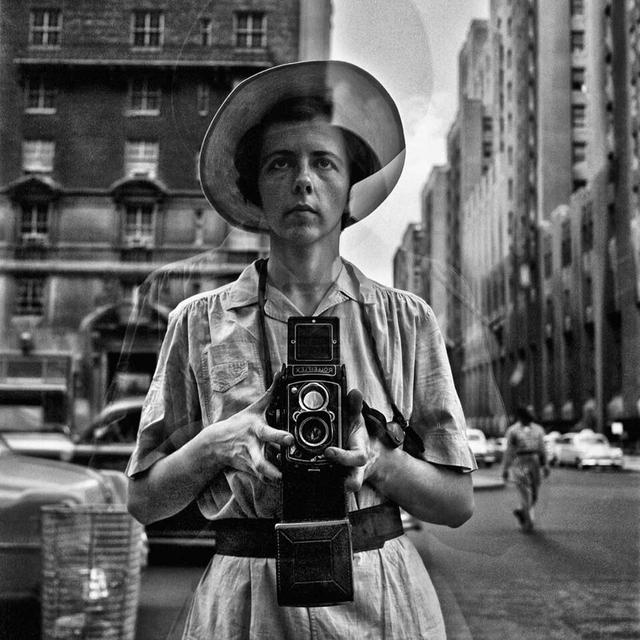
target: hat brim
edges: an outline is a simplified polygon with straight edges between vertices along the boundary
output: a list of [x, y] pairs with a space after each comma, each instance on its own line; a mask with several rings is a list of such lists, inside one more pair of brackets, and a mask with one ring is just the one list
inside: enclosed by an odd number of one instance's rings
[[199, 178], [204, 195], [220, 215], [233, 225], [249, 231], [258, 232], [268, 231], [260, 208], [245, 199], [237, 185], [238, 173], [234, 163], [236, 148], [242, 136], [253, 126], [259, 123], [266, 112], [279, 101], [290, 97], [321, 96], [330, 98], [333, 104], [332, 124], [351, 131], [368, 143], [380, 162], [380, 170], [352, 186], [349, 201], [349, 211], [353, 223], [361, 220], [377, 208], [393, 189], [399, 178], [404, 164], [405, 142], [401, 119], [394, 101], [384, 87], [372, 75], [355, 65], [340, 61], [304, 61], [277, 66], [258, 73], [241, 82], [228, 96], [215, 114], [204, 137], [199, 160]]

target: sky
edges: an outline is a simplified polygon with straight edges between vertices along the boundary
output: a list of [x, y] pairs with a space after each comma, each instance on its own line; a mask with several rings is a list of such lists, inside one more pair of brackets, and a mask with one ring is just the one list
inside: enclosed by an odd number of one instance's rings
[[457, 108], [457, 58], [473, 18], [488, 18], [489, 0], [333, 0], [333, 22], [331, 58], [357, 63], [383, 83], [398, 105], [405, 131], [407, 154], [403, 174], [394, 190], [381, 206], [366, 219], [343, 233], [341, 245], [342, 256], [352, 261], [370, 277], [384, 284], [393, 285], [393, 256], [409, 223], [420, 221], [420, 194], [432, 166], [446, 163], [446, 135], [455, 117]]

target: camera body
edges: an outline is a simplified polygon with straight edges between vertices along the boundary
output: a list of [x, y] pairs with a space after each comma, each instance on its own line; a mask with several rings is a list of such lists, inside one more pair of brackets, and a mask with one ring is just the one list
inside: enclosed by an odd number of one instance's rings
[[340, 331], [338, 317], [289, 317], [287, 360], [267, 414], [267, 420], [271, 426], [289, 431], [294, 437], [293, 444], [281, 450], [282, 486], [282, 521], [276, 525], [278, 594], [279, 604], [283, 606], [318, 606], [353, 600], [351, 528], [348, 520], [344, 484], [346, 468], [327, 459], [323, 453], [327, 446], [345, 447], [347, 437], [344, 416], [346, 401], [346, 382], [345, 367], [340, 361]]

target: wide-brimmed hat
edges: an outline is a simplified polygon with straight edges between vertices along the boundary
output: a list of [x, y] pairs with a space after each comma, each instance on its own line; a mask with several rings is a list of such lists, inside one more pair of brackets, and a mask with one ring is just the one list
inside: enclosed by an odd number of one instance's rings
[[331, 123], [352, 132], [364, 140], [377, 156], [381, 169], [352, 186], [349, 199], [349, 212], [353, 222], [361, 220], [377, 208], [393, 189], [401, 174], [405, 155], [405, 142], [401, 120], [395, 103], [384, 87], [370, 74], [358, 66], [343, 61], [306, 61], [277, 66], [255, 74], [237, 85], [222, 104], [213, 118], [204, 138], [200, 153], [199, 176], [204, 195], [218, 213], [233, 225], [250, 231], [259, 232], [268, 230], [260, 208], [245, 199], [237, 185], [238, 173], [234, 163], [234, 157], [239, 140], [249, 129], [259, 123], [266, 112], [281, 100], [296, 97], [321, 97], [330, 99], [333, 105]]

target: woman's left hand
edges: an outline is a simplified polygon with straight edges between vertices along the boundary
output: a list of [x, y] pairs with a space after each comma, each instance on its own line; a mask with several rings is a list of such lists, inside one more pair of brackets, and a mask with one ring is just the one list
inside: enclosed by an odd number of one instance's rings
[[369, 435], [362, 414], [363, 397], [360, 391], [353, 389], [347, 394], [347, 416], [349, 435], [345, 449], [332, 446], [327, 448], [324, 453], [328, 459], [337, 463], [351, 468], [345, 482], [345, 487], [348, 491], [357, 492], [361, 487], [364, 481], [370, 476], [381, 453], [385, 447], [378, 439]]

